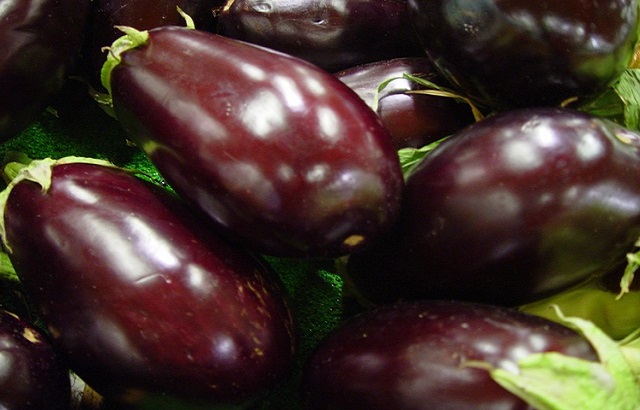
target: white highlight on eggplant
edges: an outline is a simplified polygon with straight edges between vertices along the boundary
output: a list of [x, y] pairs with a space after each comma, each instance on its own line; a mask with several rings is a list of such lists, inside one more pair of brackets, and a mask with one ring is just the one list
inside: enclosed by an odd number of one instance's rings
[[239, 114], [240, 120], [251, 134], [257, 138], [266, 139], [272, 134], [282, 130], [286, 127], [286, 111], [284, 106], [278, 97], [271, 91], [267, 89], [259, 89], [249, 100]]

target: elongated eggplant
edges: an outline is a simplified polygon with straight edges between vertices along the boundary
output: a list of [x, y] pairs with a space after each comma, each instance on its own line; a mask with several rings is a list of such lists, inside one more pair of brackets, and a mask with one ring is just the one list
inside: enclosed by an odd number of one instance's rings
[[62, 87], [78, 58], [84, 37], [90, 0], [7, 0], [0, 3], [0, 74], [0, 141], [12, 138], [38, 117], [51, 99]]
[[309, 61], [331, 72], [360, 64], [398, 57], [417, 56], [425, 56], [412, 25], [406, 0], [229, 0], [218, 16], [217, 31], [222, 35], [257, 44], [287, 53]]
[[589, 342], [573, 330], [547, 320], [506, 308], [460, 302], [420, 301], [387, 305], [352, 318], [331, 333], [322, 341], [310, 358], [304, 373], [302, 392], [306, 409], [348, 410], [359, 408], [374, 410], [418, 410], [445, 409], [468, 410], [523, 410], [534, 408], [493, 381], [486, 370], [472, 366], [472, 362], [479, 361], [511, 371], [517, 371], [519, 360], [530, 354], [551, 351], [596, 362], [598, 358]]
[[139, 34], [143, 44], [120, 52], [120, 61], [105, 79], [112, 96], [117, 119], [177, 192], [207, 214], [227, 237], [263, 253], [281, 256], [329, 257], [348, 253], [363, 246], [387, 229], [396, 220], [403, 184], [398, 158], [389, 134], [373, 111], [348, 87], [330, 74], [300, 59], [215, 34], [178, 27], [163, 27]]
[[295, 351], [295, 331], [285, 297], [277, 278], [263, 261], [220, 240], [204, 227], [197, 214], [174, 195], [123, 170], [100, 164], [77, 163], [73, 160], [41, 160], [22, 170], [4, 193], [4, 240], [15, 269], [52, 336], [53, 344], [79, 376], [106, 399], [124, 405], [149, 406], [156, 409], [169, 408], [177, 402], [210, 409], [244, 408], [264, 395], [288, 373]]
[[71, 394], [69, 370], [54, 349], [47, 335], [39, 328], [12, 313], [5, 310], [0, 310], [0, 408], [7, 410], [69, 410]]
[[216, 18], [214, 16], [214, 10], [222, 6], [224, 0], [94, 0], [89, 21], [91, 29], [88, 31], [83, 62], [85, 74], [96, 86], [100, 86], [100, 70], [106, 58], [103, 48], [110, 46], [122, 34], [115, 26], [130, 26], [142, 30], [146, 30], [167, 25], [184, 25], [184, 19], [177, 10], [177, 6], [192, 18], [198, 30], [215, 31]]
[[594, 275], [603, 274], [623, 261], [640, 235], [640, 135], [611, 122], [572, 110], [544, 108], [511, 111], [490, 117], [458, 132], [428, 155], [408, 177], [401, 216], [393, 232], [371, 247], [350, 257], [347, 270], [350, 277], [363, 294], [376, 301], [416, 298], [452, 298], [507, 305], [526, 303], [566, 289]]
[[[449, 83], [435, 68], [431, 60], [425, 57], [413, 57], [378, 61], [345, 69], [334, 75], [351, 88], [373, 109], [377, 112], [393, 139], [396, 148], [417, 147], [423, 146], [447, 136], [474, 122], [474, 117], [469, 105], [447, 97], [409, 93], [426, 88], [413, 81], [402, 76], [407, 74], [422, 78], [444, 88], [453, 88]], [[386, 83], [378, 93], [378, 88]]]

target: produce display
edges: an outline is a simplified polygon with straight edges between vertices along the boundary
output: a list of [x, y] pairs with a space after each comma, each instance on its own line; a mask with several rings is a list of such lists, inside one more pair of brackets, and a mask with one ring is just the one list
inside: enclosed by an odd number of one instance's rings
[[634, 277], [640, 264], [640, 131], [639, 2], [628, 0], [503, 1], [491, 0], [172, 0], [0, 0], [0, 170], [4, 182], [0, 194], [0, 409], [149, 410], [459, 409], [640, 410], [640, 287]]

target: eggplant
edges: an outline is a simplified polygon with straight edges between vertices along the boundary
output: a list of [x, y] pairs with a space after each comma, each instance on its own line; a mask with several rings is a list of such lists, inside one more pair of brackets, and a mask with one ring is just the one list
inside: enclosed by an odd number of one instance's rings
[[130, 26], [140, 30], [146, 30], [167, 25], [184, 25], [184, 19], [178, 11], [177, 7], [192, 18], [197, 29], [212, 32], [216, 30], [216, 19], [213, 12], [223, 6], [223, 0], [94, 0], [92, 6], [89, 22], [91, 28], [88, 32], [83, 59], [83, 70], [86, 77], [96, 89], [100, 89], [100, 71], [106, 59], [104, 48], [109, 46], [123, 33], [115, 27], [120, 26]]
[[119, 53], [113, 71], [105, 70], [105, 83], [111, 92], [116, 118], [176, 192], [206, 214], [226, 238], [261, 253], [275, 256], [330, 257], [346, 254], [365, 245], [385, 231], [396, 219], [404, 183], [396, 150], [378, 116], [348, 87], [330, 74], [300, 59], [211, 33], [179, 27], [162, 27], [126, 37], [124, 44], [138, 36], [141, 42]]
[[52, 337], [52, 343], [76, 374], [108, 401], [118, 403], [117, 408], [150, 406], [155, 409], [173, 408], [178, 403], [196, 408], [218, 409], [245, 408], [264, 396], [287, 376], [293, 362], [296, 348], [296, 332], [284, 289], [270, 267], [259, 257], [224, 242], [201, 222], [199, 214], [168, 190], [138, 177], [129, 172], [101, 162], [85, 163], [69, 158], [58, 160], [40, 160], [23, 169], [4, 192], [3, 239], [20, 280]]
[[533, 408], [494, 381], [487, 370], [471, 364], [480, 362], [510, 371], [518, 370], [518, 360], [530, 354], [546, 352], [557, 352], [597, 363], [598, 356], [588, 341], [573, 330], [548, 320], [507, 308], [479, 304], [450, 301], [417, 301], [391, 304], [352, 317], [324, 338], [310, 357], [303, 372], [301, 394], [305, 409], [347, 410], [359, 408], [374, 410], [421, 410], [442, 409], [471, 410], [521, 410]]
[[0, 309], [0, 382], [0, 408], [7, 410], [69, 410], [71, 394], [69, 370], [54, 349], [47, 334], [40, 328], [9, 311]]
[[409, 0], [410, 16], [425, 51], [442, 73], [464, 93], [489, 107], [501, 110], [526, 107], [555, 106], [571, 102], [575, 106], [585, 105], [599, 96], [626, 69], [632, 58], [638, 37], [638, 2], [634, 0], [566, 0], [561, 2], [550, 0], [531, 1], [525, 0], [480, 0], [471, 2], [467, 0]]
[[399, 299], [450, 298], [503, 305], [518, 305], [546, 297], [616, 268], [633, 248], [640, 234], [640, 135], [613, 122], [570, 109], [539, 108], [507, 111], [473, 124], [447, 139], [426, 156], [408, 176], [400, 219], [392, 232], [372, 246], [351, 255], [347, 264], [347, 274], [363, 297], [378, 304]]
[[333, 72], [357, 65], [396, 57], [425, 56], [412, 25], [406, 0], [229, 0], [218, 15], [217, 32], [225, 36], [257, 44], [304, 59], [328, 71]]
[[333, 74], [356, 92], [381, 118], [382, 122], [390, 133], [396, 149], [421, 147], [450, 135], [475, 121], [470, 105], [452, 98], [432, 95], [410, 93], [416, 91], [425, 91], [425, 87], [417, 82], [402, 76], [411, 75], [446, 89], [454, 88], [436, 69], [432, 61], [425, 57], [408, 57], [379, 61], [348, 68]]
[[0, 83], [0, 142], [13, 138], [39, 117], [55, 94], [59, 92], [74, 69], [79, 58], [89, 12], [90, 0], [1, 0], [0, 6]]

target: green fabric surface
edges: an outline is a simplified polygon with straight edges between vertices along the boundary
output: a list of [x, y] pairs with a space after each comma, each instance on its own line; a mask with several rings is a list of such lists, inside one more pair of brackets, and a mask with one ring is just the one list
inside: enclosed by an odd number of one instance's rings
[[[58, 158], [71, 155], [104, 159], [122, 167], [141, 171], [155, 183], [164, 184], [163, 179], [138, 148], [129, 143], [125, 131], [90, 98], [81, 85], [72, 83], [33, 124], [14, 138], [0, 145], [0, 155], [3, 159], [11, 151], [23, 153], [33, 159]], [[307, 260], [266, 257], [281, 278], [289, 294], [291, 307], [298, 325], [300, 338], [297, 362], [289, 379], [266, 400], [255, 409], [299, 409], [298, 394], [298, 385], [301, 369], [309, 354], [323, 336], [337, 325], [355, 305], [344, 307], [345, 301], [350, 302], [349, 298], [343, 298], [341, 277], [335, 273], [334, 260]], [[0, 275], [0, 307], [10, 310], [37, 322], [37, 317], [17, 282], [6, 275]]]

